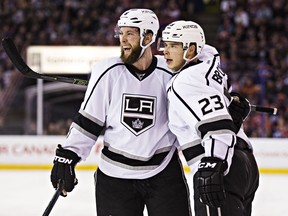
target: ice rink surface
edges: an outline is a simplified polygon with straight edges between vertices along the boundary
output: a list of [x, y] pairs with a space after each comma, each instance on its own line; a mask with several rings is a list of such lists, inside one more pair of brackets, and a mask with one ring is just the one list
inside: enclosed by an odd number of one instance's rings
[[[36, 171], [30, 170], [18, 171], [6, 171], [0, 170], [0, 216], [39, 216], [43, 214], [46, 207], [54, 194], [54, 190], [51, 185], [49, 179], [50, 171]], [[260, 185], [254, 201], [252, 216], [288, 216], [288, 185], [288, 175], [262, 174], [260, 177]], [[52, 216], [96, 216], [95, 209], [94, 186], [93, 171], [77, 171], [76, 172], [79, 183], [75, 188], [66, 198], [60, 197], [54, 207], [50, 214]], [[191, 182], [191, 175], [187, 173], [188, 182]]]

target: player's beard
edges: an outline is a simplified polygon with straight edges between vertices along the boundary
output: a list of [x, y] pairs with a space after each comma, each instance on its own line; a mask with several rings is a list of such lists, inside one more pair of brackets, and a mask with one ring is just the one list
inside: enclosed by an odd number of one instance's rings
[[126, 56], [125, 55], [123, 48], [121, 46], [121, 56], [120, 56], [122, 60], [125, 64], [132, 64], [136, 62], [138, 60], [142, 50], [142, 48], [139, 44], [137, 47], [131, 48], [132, 50], [130, 55]]

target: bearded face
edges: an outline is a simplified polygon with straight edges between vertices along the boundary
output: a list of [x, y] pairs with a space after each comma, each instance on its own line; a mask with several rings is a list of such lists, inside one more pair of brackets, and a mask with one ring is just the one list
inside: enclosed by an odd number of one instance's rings
[[131, 64], [135, 63], [138, 59], [141, 53], [142, 49], [142, 47], [138, 44], [139, 45], [128, 47], [130, 48], [127, 48], [123, 46], [121, 46], [121, 56], [120, 56], [122, 60], [125, 64]]

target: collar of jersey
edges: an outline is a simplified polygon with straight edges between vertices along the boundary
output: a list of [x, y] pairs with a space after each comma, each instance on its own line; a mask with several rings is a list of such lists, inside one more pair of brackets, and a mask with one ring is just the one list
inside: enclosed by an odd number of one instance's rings
[[201, 63], [203, 62], [198, 59], [197, 62], [193, 62], [193, 61], [190, 62], [182, 68], [180, 72], [184, 70], [189, 67], [196, 65], [200, 63]]
[[[138, 80], [143, 80], [151, 74], [155, 69], [157, 65], [157, 59], [154, 55], [152, 61], [152, 62], [149, 67], [145, 70], [142, 70], [144, 71], [138, 69], [132, 65], [130, 64], [125, 64], [126, 67], [132, 75], [138, 79]], [[146, 74], [141, 78], [143, 79], [141, 79], [137, 76], [137, 72], [139, 74], [144, 74], [142, 73]]]

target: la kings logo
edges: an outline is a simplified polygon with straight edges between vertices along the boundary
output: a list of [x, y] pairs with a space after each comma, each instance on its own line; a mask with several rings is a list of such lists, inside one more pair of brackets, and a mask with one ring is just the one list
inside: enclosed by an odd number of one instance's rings
[[145, 96], [135, 95], [123, 94], [122, 101], [121, 123], [133, 133], [133, 134], [138, 135], [146, 131], [154, 126], [155, 122], [156, 97]]

